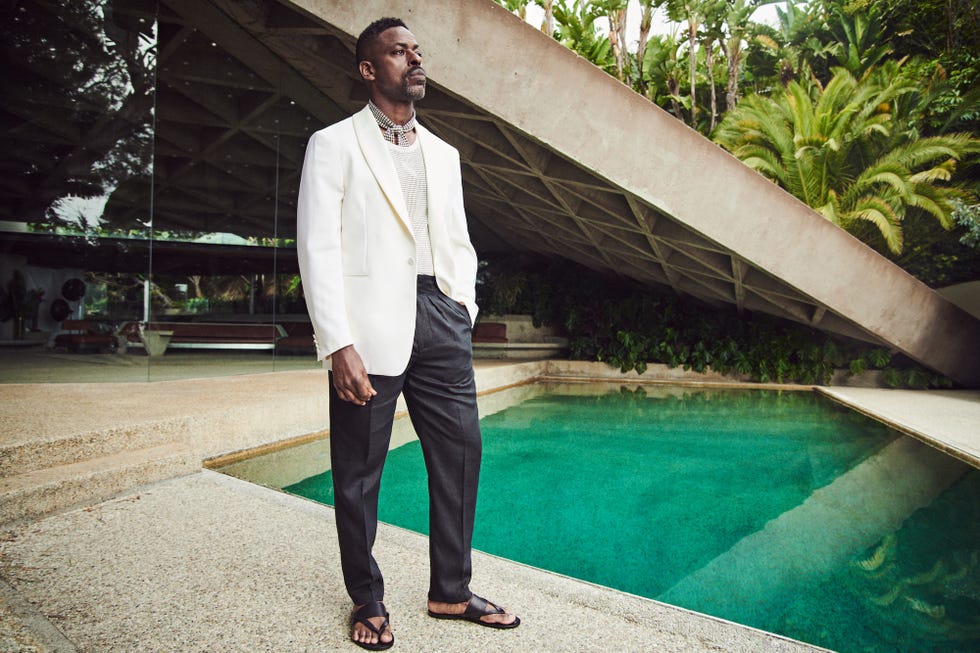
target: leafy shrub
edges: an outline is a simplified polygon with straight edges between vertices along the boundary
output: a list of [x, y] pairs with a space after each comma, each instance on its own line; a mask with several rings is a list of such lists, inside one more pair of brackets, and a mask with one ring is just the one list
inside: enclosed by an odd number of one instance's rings
[[568, 338], [571, 359], [602, 361], [626, 371], [644, 372], [651, 362], [698, 372], [738, 373], [758, 382], [828, 384], [836, 368], [846, 368], [854, 375], [870, 369], [885, 369], [883, 382], [894, 387], [948, 387], [952, 382], [882, 348], [824, 333], [803, 325], [765, 315], [714, 308], [694, 300], [682, 300], [672, 294], [661, 293], [633, 281], [605, 275], [566, 261], [545, 261], [514, 257], [481, 263], [477, 300], [485, 313], [530, 313], [536, 325], [546, 324], [561, 329]]

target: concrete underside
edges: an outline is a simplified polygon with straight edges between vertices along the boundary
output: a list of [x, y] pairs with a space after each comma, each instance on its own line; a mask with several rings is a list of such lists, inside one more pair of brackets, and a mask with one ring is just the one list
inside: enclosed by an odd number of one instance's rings
[[490, 0], [363, 0], [284, 0], [278, 4], [212, 0], [215, 16], [185, 0], [165, 0], [176, 12], [220, 44], [234, 25], [286, 65], [312, 94], [304, 97], [313, 111], [316, 93], [328, 99], [330, 108], [314, 114], [348, 115], [364, 104], [364, 92], [353, 75], [353, 37], [375, 17], [402, 16], [422, 44], [432, 85], [419, 111], [422, 121], [461, 151], [467, 207], [478, 248], [488, 249], [502, 242], [510, 249], [563, 257], [719, 305], [780, 316], [821, 329], [887, 345], [967, 385], [980, 384], [980, 322], [645, 99]]

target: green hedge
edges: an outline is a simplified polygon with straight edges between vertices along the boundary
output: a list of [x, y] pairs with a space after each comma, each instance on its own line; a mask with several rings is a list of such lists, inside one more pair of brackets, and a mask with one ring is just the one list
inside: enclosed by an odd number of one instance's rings
[[696, 300], [681, 299], [668, 291], [662, 293], [632, 281], [602, 274], [566, 261], [545, 262], [515, 257], [482, 261], [477, 290], [482, 313], [489, 314], [520, 313], [531, 315], [536, 325], [550, 325], [562, 330], [568, 338], [572, 359], [604, 361], [625, 371], [634, 370], [642, 373], [650, 362], [702, 372], [709, 368], [724, 375], [735, 371], [759, 382], [828, 384], [835, 369], [848, 369], [853, 375], [869, 370], [884, 370], [883, 381], [891, 387], [950, 387], [953, 382], [885, 349], [826, 333], [793, 322], [764, 315], [710, 307]]

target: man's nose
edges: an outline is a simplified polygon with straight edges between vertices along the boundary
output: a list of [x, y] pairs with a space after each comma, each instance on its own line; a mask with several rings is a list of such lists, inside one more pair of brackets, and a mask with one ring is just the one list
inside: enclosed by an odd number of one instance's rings
[[409, 63], [413, 65], [417, 65], [421, 64], [422, 58], [422, 54], [419, 52], [410, 49], [409, 54]]

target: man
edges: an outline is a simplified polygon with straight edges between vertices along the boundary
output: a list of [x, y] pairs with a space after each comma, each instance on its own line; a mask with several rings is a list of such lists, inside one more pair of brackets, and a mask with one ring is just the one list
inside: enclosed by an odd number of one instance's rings
[[371, 102], [359, 113], [314, 134], [308, 143], [298, 202], [298, 254], [305, 296], [314, 329], [318, 355], [330, 369], [331, 459], [342, 570], [353, 605], [351, 639], [364, 649], [384, 650], [395, 642], [383, 600], [383, 577], [371, 552], [376, 534], [378, 492], [398, 395], [404, 393], [410, 417], [421, 442], [429, 479], [430, 509], [430, 582], [427, 611], [434, 618], [463, 619], [494, 628], [514, 628], [521, 620], [470, 592], [470, 553], [481, 452], [471, 349], [471, 327], [478, 311], [474, 301], [477, 260], [467, 232], [458, 151], [415, 122], [414, 103], [425, 95], [426, 80], [419, 43], [401, 20], [386, 17], [369, 25], [357, 40], [356, 55], [359, 74], [367, 86]]

